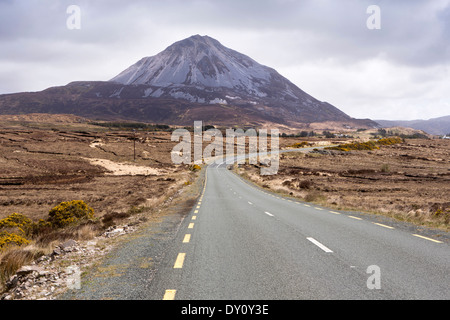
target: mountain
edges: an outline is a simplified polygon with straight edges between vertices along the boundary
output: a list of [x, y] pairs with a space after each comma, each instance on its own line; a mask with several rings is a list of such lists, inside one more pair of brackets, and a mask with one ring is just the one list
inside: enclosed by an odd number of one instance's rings
[[439, 135], [445, 135], [450, 133], [450, 115], [426, 120], [376, 120], [381, 126], [387, 128], [399, 126], [403, 127], [407, 127], [419, 130], [422, 130], [430, 134]]
[[109, 81], [85, 82], [73, 82], [61, 87], [55, 87], [34, 93], [21, 93], [0, 96], [0, 114], [23, 113], [68, 113], [90, 118], [110, 120], [124, 119], [185, 125], [191, 125], [196, 120], [219, 125], [248, 125], [279, 124], [292, 127], [303, 127], [307, 124], [322, 122], [340, 123], [344, 126], [365, 127], [376, 127], [376, 123], [368, 119], [364, 120], [354, 119], [330, 104], [316, 99], [303, 91], [273, 69], [262, 65], [247, 56], [226, 47], [211, 37], [196, 35], [183, 40], [176, 42], [157, 55], [141, 59]]

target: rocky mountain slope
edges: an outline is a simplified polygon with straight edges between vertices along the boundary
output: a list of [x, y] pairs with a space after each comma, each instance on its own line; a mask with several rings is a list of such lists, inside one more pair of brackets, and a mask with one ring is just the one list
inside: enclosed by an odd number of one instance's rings
[[40, 92], [0, 95], [0, 114], [47, 113], [66, 113], [96, 119], [113, 120], [122, 119], [185, 125], [192, 125], [194, 120], [202, 120], [207, 123], [219, 125], [240, 125], [255, 126], [267, 124], [279, 124], [292, 127], [304, 127], [304, 124], [329, 121], [337, 122], [347, 126], [364, 127], [373, 127], [378, 124], [370, 120], [362, 120], [354, 119], [330, 104], [316, 99], [303, 91], [273, 69], [262, 65], [247, 56], [223, 46], [216, 40], [207, 36], [196, 35], [175, 43], [155, 56], [143, 58], [109, 81], [89, 82], [74, 82], [62, 87], [53, 87]]

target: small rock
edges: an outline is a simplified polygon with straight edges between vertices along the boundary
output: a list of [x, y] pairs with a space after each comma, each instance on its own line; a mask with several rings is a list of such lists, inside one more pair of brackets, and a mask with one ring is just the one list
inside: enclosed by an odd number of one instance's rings
[[61, 255], [62, 253], [62, 251], [59, 246], [55, 248], [51, 254], [51, 258], [53, 258], [58, 255]]
[[43, 269], [37, 266], [33, 266], [29, 265], [31, 266], [24, 266], [19, 269], [16, 274], [20, 277], [21, 276], [25, 276], [30, 274], [34, 272], [38, 273], [43, 271]]
[[78, 243], [74, 240], [71, 239], [59, 245], [59, 248], [64, 251], [72, 251], [72, 249], [78, 246]]
[[86, 245], [87, 248], [95, 248], [96, 244], [97, 246], [97, 241], [95, 240], [90, 240], [92, 241], [88, 241]]
[[49, 260], [49, 256], [45, 255], [43, 255], [37, 259], [36, 262], [37, 263], [41, 263], [45, 261], [48, 261]]
[[50, 271], [46, 270], [41, 270], [43, 271], [39, 271], [38, 276], [39, 277], [45, 277], [50, 274]]
[[11, 289], [16, 287], [18, 283], [19, 278], [18, 277], [17, 275], [13, 275], [6, 284], [7, 289]]
[[109, 231], [108, 231], [103, 234], [104, 236], [109, 238], [110, 237], [114, 237], [121, 234], [125, 233], [124, 229], [122, 228], [116, 228]]

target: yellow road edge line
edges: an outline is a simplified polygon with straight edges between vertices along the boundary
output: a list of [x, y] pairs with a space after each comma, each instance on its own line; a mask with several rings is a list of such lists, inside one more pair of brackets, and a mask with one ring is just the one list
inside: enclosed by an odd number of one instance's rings
[[423, 236], [416, 234], [411, 234], [414, 236], [425, 239], [431, 241], [438, 243], [444, 243], [441, 241], [433, 239]]
[[388, 226], [380, 223], [376, 223], [374, 221], [374, 224], [376, 224], [376, 225], [384, 227], [390, 229], [396, 229], [394, 227]]
[[196, 220], [197, 216], [192, 216], [192, 220]]
[[194, 223], [190, 223], [188, 226], [189, 229], [192, 229], [194, 227]]
[[166, 290], [164, 295], [163, 300], [174, 300], [174, 298], [175, 300], [176, 290], [170, 289], [168, 290]]
[[330, 211], [330, 213], [337, 214], [341, 214], [338, 212], [334, 211]]
[[186, 253], [179, 253], [176, 260], [173, 268], [182, 268], [183, 266]]
[[191, 234], [186, 234], [183, 240], [183, 243], [189, 243], [190, 242]]
[[351, 218], [359, 220], [363, 220], [361, 218], [349, 215], [348, 217]]
[[198, 210], [195, 210], [194, 213], [197, 214], [198, 212]]

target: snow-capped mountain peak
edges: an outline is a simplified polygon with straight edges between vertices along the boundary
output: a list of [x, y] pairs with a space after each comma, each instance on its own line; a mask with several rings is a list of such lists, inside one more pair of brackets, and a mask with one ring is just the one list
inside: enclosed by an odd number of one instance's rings
[[347, 115], [329, 104], [318, 100], [303, 91], [270, 67], [264, 66], [247, 56], [224, 46], [218, 41], [208, 36], [194, 35], [171, 45], [155, 56], [145, 57], [109, 81], [119, 84], [144, 87], [141, 98], [169, 98], [182, 99], [197, 103], [210, 104], [216, 104], [251, 105], [258, 110], [285, 118], [297, 119], [304, 122], [313, 114], [317, 115], [324, 114], [322, 121], [329, 118], [349, 119]]
[[174, 43], [162, 52], [154, 56], [143, 58], [111, 80], [125, 84], [141, 84], [164, 87], [175, 85], [191, 85], [209, 87], [218, 87], [246, 89], [250, 92], [261, 93], [255, 83], [269, 82], [274, 70], [261, 65], [247, 56], [227, 48], [211, 37], [196, 35]]

